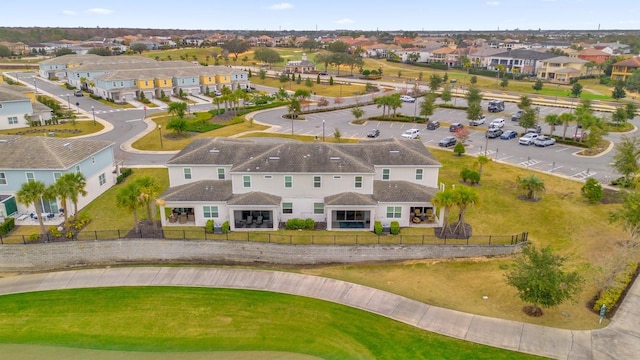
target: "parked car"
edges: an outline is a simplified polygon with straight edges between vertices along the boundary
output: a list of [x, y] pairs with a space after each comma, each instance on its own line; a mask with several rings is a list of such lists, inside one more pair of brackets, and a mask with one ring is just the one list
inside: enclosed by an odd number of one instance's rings
[[519, 144], [524, 145], [529, 145], [533, 144], [534, 140], [538, 138], [538, 134], [536, 133], [528, 133], [523, 136], [519, 138]]
[[426, 127], [428, 131], [429, 130], [434, 130], [440, 127], [440, 125], [439, 121], [435, 120], [432, 120], [428, 122]]
[[405, 131], [401, 136], [403, 138], [411, 139], [415, 139], [419, 137], [419, 129], [412, 128]]
[[489, 128], [503, 128], [505, 124], [505, 120], [502, 118], [496, 118], [489, 124]]
[[377, 129], [372, 129], [367, 133], [367, 137], [370, 138], [375, 138], [379, 136], [380, 135], [380, 131]]
[[318, 75], [320, 75], [324, 76], [328, 75], [328, 73], [323, 71], [321, 72], [319, 72]]
[[508, 139], [516, 138], [517, 136], [517, 132], [513, 130], [506, 130], [500, 137], [501, 139], [510, 140]]
[[486, 131], [485, 136], [488, 138], [496, 138], [500, 137], [503, 133], [502, 129], [498, 128], [490, 128]]
[[486, 117], [485, 115], [481, 115], [480, 117], [474, 120], [470, 120], [470, 125], [473, 126], [477, 126], [485, 123], [486, 119]]
[[488, 106], [488, 111], [491, 112], [499, 112], [504, 111], [505, 105], [504, 106], [504, 101], [500, 100], [490, 100]]
[[533, 142], [535, 146], [546, 147], [546, 146], [550, 146], [556, 143], [556, 139], [551, 137], [543, 136], [539, 136]]
[[214, 93], [215, 96], [222, 96], [222, 92], [219, 90], [215, 90]]
[[458, 140], [454, 137], [452, 136], [448, 136], [439, 141], [438, 146], [443, 147], [448, 147], [456, 145], [457, 141]]
[[584, 131], [580, 132], [579, 132], [572, 137], [572, 139], [576, 141], [580, 141], [587, 137], [588, 136], [588, 132]]
[[401, 95], [400, 98], [403, 102], [415, 103], [416, 99], [410, 96], [406, 95]]
[[464, 126], [460, 123], [459, 123], [455, 122], [457, 123], [452, 123], [449, 128], [450, 133], [451, 132], [454, 132], [458, 130], [458, 129], [462, 129]]
[[81, 90], [77, 90], [74, 92], [74, 96], [78, 97], [82, 97], [83, 96], [83, 92]]
[[525, 131], [525, 133], [534, 133], [541, 134], [542, 130], [541, 126], [538, 125], [536, 128], [527, 128]]
[[521, 118], [524, 112], [523, 110], [519, 110], [511, 116], [511, 121], [519, 121]]

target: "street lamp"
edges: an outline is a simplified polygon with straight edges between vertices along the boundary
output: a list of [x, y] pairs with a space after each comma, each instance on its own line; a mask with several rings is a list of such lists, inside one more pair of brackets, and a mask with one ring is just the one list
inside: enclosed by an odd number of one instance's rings
[[325, 121], [323, 118], [322, 123], [322, 142], [325, 142]]
[[94, 127], [96, 125], [95, 112], [94, 106], [91, 106], [92, 113], [93, 117], [93, 123]]
[[36, 96], [38, 94], [38, 90], [36, 82], [36, 80], [34, 77], [33, 82]]
[[161, 149], [163, 148], [163, 143], [161, 129], [161, 125], [158, 125], [159, 134]]
[[70, 111], [71, 110], [70, 103], [70, 95], [68, 94], [66, 94], [68, 103], [68, 107]]

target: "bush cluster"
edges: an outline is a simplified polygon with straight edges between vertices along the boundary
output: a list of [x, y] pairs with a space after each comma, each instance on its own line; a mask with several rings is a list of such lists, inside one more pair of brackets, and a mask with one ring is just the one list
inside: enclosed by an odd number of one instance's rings
[[15, 219], [11, 217], [6, 217], [2, 225], [0, 225], [0, 235], [5, 235], [9, 233], [15, 226]]
[[286, 221], [285, 225], [285, 229], [290, 230], [305, 229], [309, 230], [313, 230], [315, 227], [315, 222], [313, 219], [309, 218], [305, 219], [293, 218]]
[[229, 221], [225, 221], [222, 225], [221, 227], [221, 231], [226, 234], [230, 232], [230, 226]]
[[399, 234], [400, 230], [400, 226], [398, 221], [392, 221], [390, 224], [390, 233], [394, 235], [395, 235]]
[[121, 174], [117, 176], [116, 183], [119, 184], [123, 182], [126, 178], [132, 174], [132, 169], [130, 168], [124, 168], [122, 169], [121, 170]]
[[603, 304], [610, 309], [616, 304], [617, 304], [626, 288], [630, 285], [634, 278], [638, 267], [638, 263], [632, 263], [627, 265], [625, 269], [616, 276], [612, 285], [608, 288], [603, 290], [594, 304], [593, 309], [595, 311], [599, 311]]
[[215, 232], [214, 231], [214, 220], [212, 219], [210, 219], [206, 221], [205, 228], [206, 232], [211, 233]]
[[379, 221], [375, 221], [374, 224], [374, 233], [378, 235], [381, 235], [383, 231], [383, 227], [381, 222]]
[[480, 181], [480, 176], [479, 172], [465, 168], [461, 170], [460, 174], [464, 183], [468, 182], [472, 185], [478, 184]]

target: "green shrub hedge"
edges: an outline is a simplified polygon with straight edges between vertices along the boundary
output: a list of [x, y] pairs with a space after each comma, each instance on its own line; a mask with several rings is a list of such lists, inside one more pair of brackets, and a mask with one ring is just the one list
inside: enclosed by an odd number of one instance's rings
[[399, 234], [400, 230], [400, 226], [398, 221], [392, 221], [390, 224], [390, 233], [394, 235], [395, 235]]
[[374, 233], [378, 235], [381, 235], [383, 231], [383, 227], [381, 222], [379, 221], [375, 221], [374, 224]]
[[130, 168], [124, 168], [122, 169], [121, 170], [121, 174], [117, 176], [116, 184], [120, 184], [122, 182], [129, 176], [132, 174], [132, 169]]
[[15, 219], [11, 217], [6, 217], [2, 225], [0, 225], [0, 235], [5, 235], [9, 233], [14, 227], [15, 229]]
[[617, 274], [612, 285], [609, 288], [602, 290], [592, 309], [598, 313], [600, 309], [604, 304], [609, 310], [621, 300], [621, 296], [634, 279], [638, 267], [637, 263], [627, 264], [624, 270]]
[[302, 229], [313, 230], [315, 227], [315, 222], [313, 219], [309, 218], [305, 219], [293, 218], [286, 221], [285, 225], [285, 229], [290, 230], [295, 230]]

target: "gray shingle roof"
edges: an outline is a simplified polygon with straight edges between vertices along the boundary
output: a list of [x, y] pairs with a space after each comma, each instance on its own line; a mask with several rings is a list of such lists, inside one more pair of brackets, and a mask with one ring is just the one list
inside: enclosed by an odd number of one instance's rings
[[232, 196], [228, 201], [228, 205], [239, 205], [272, 206], [279, 206], [281, 201], [281, 197], [274, 195], [269, 194], [262, 192], [248, 192], [250, 193], [237, 194]]
[[105, 149], [113, 146], [114, 142], [78, 139], [38, 137], [0, 135], [0, 169], [67, 169], [87, 158]]
[[5, 84], [0, 85], [0, 101], [20, 101], [29, 100], [29, 98], [16, 88], [22, 88], [23, 91], [29, 89], [25, 87], [13, 86], [9, 86]]
[[374, 188], [373, 195], [378, 202], [393, 202], [395, 203], [402, 202], [414, 203], [419, 202], [429, 202], [435, 195], [437, 189], [404, 181], [378, 181], [374, 181]]
[[226, 201], [232, 196], [232, 184], [230, 180], [203, 180], [187, 184], [173, 187], [166, 190], [160, 197], [162, 199], [166, 201], [196, 201], [200, 202], [205, 201]]
[[362, 206], [368, 205], [375, 206], [378, 202], [374, 199], [372, 195], [352, 192], [346, 192], [324, 197], [325, 204], [329, 206], [333, 205]]
[[355, 144], [315, 143], [279, 143], [275, 144], [259, 143], [249, 140], [218, 138], [207, 138], [194, 141], [168, 161], [167, 165], [232, 165], [231, 172], [266, 173], [328, 173], [373, 173], [375, 165], [407, 165], [440, 167], [439, 163], [420, 141], [409, 141], [395, 138], [373, 140]]

